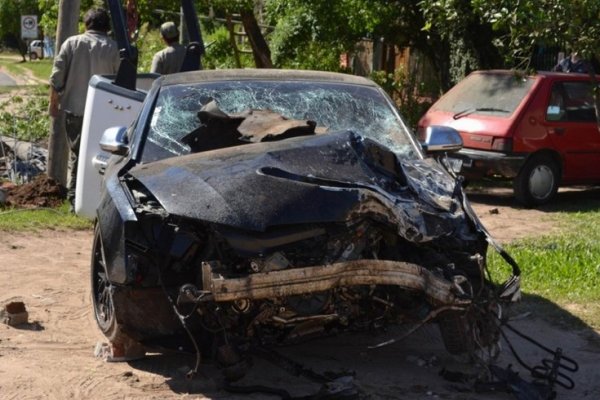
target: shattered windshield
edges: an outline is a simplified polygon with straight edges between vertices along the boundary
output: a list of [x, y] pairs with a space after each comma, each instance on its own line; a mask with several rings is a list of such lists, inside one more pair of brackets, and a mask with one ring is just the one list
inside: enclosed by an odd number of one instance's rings
[[[286, 126], [303, 127], [302, 134], [322, 134], [347, 130], [351, 130], [365, 137], [371, 138], [405, 158], [417, 158], [418, 154], [405, 128], [383, 95], [374, 88], [348, 84], [296, 81], [279, 82], [267, 81], [227, 81], [220, 82], [172, 85], [164, 87], [159, 94], [152, 117], [142, 160], [148, 162], [198, 151], [223, 147], [213, 143], [212, 147], [194, 146], [194, 142], [203, 136], [226, 136], [224, 132], [238, 129], [241, 120], [251, 115], [254, 119], [251, 124], [255, 132], [257, 126], [264, 126], [254, 120], [265, 114], [280, 127], [285, 120]], [[240, 145], [249, 142], [241, 133], [234, 145]], [[281, 140], [295, 135], [285, 135], [287, 131], [276, 140]], [[253, 137], [265, 137], [255, 133], [248, 136]], [[265, 135], [272, 141], [274, 136]], [[206, 127], [212, 123], [214, 127]], [[268, 129], [272, 129], [272, 122]]]

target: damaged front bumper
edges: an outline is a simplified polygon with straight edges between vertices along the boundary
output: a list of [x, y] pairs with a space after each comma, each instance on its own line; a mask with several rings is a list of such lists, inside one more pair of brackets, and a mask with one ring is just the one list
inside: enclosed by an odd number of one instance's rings
[[397, 286], [405, 290], [424, 294], [431, 304], [436, 306], [443, 305], [468, 306], [472, 300], [466, 296], [459, 284], [460, 279], [455, 277], [455, 281], [449, 281], [418, 265], [399, 261], [367, 260], [356, 260], [325, 265], [257, 273], [238, 278], [226, 278], [214, 272], [219, 266], [217, 262], [203, 262], [203, 290], [211, 295], [203, 299], [222, 302], [244, 299], [262, 299], [282, 297], [321, 292], [337, 288], [364, 285], [384, 285]]

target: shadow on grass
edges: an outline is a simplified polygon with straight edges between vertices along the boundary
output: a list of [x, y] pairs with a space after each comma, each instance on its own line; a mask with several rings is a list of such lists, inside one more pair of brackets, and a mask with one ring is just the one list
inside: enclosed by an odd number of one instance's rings
[[[550, 213], [559, 212], [583, 212], [596, 211], [600, 209], [600, 187], [596, 186], [586, 188], [582, 187], [561, 189], [551, 203], [538, 207], [537, 210]], [[467, 188], [467, 195], [470, 201], [491, 206], [504, 206], [519, 209], [525, 209], [513, 196], [512, 189], [508, 188], [487, 186], [482, 187]]]

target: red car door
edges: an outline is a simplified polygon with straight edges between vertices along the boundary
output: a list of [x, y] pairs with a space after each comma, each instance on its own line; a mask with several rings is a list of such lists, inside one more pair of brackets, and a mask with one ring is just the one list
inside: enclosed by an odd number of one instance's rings
[[565, 79], [556, 80], [552, 85], [549, 95], [545, 118], [545, 126], [555, 148], [561, 155], [563, 159], [563, 184], [576, 183], [588, 183], [600, 181], [600, 134], [596, 120], [593, 93], [591, 83], [585, 80], [570, 80], [566, 76]]

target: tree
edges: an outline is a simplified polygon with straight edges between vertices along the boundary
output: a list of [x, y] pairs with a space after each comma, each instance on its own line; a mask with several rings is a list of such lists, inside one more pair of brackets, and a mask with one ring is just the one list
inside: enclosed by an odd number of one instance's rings
[[[363, 35], [364, 31], [348, 24], [348, 17], [349, 13], [340, 1], [329, 2], [314, 0], [271, 0], [266, 3], [266, 10], [269, 24], [275, 25], [275, 29], [270, 38], [271, 47], [276, 65], [297, 68], [339, 69], [339, 57], [342, 52], [351, 50]], [[316, 64], [321, 64], [318, 68]]]
[[169, 20], [177, 23], [179, 18], [178, 13], [180, 10], [180, 1], [166, 0], [136, 0], [137, 7], [137, 11], [139, 15], [139, 20], [142, 25], [146, 23], [151, 27], [158, 27], [162, 23]]
[[17, 47], [23, 57], [23, 61], [26, 61], [27, 48], [26, 44], [21, 38], [21, 15], [39, 15], [38, 13], [37, 0], [14, 0], [10, 1], [0, 1], [0, 38], [5, 42], [14, 43]]
[[58, 18], [59, 2], [50, 0], [38, 0], [38, 8], [40, 15], [39, 20], [38, 18], [39, 25], [44, 36], [49, 36], [54, 37], [56, 31]]
[[[252, 51], [256, 68], [272, 68], [271, 50], [265, 38], [258, 19], [256, 18], [255, 11], [262, 11], [263, 5], [263, 1], [241, 0], [200, 0], [201, 10], [208, 14], [214, 14], [226, 20], [231, 20], [234, 14], [239, 14]], [[215, 28], [209, 24], [209, 28], [214, 32]], [[230, 28], [230, 36], [234, 33]], [[232, 55], [236, 51], [232, 47]], [[231, 37], [230, 43], [233, 38]]]

